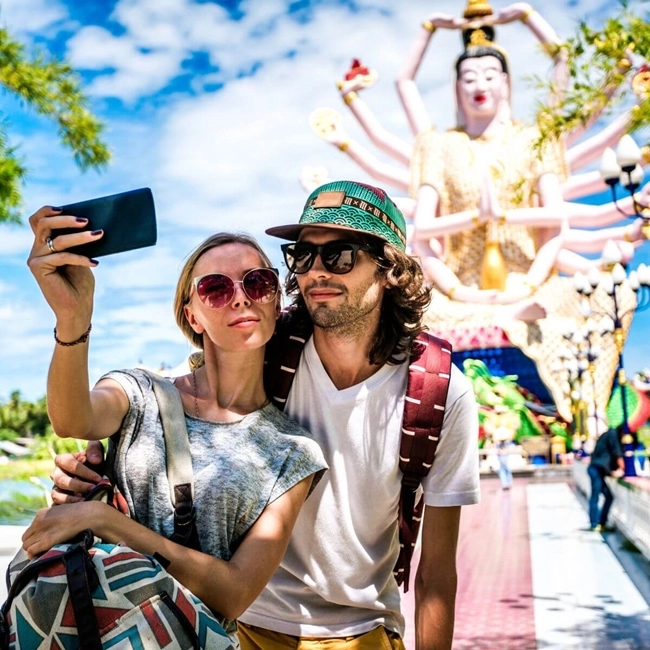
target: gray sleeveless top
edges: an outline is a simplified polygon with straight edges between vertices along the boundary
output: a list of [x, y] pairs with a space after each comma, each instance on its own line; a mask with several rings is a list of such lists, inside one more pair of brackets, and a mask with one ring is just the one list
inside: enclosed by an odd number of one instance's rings
[[[306, 477], [316, 473], [312, 489], [327, 467], [319, 445], [310, 438], [307, 431], [270, 404], [233, 423], [213, 423], [185, 414], [192, 459], [198, 534], [202, 551], [220, 559], [229, 560], [248, 530], [255, 522], [266, 506]], [[118, 486], [125, 496], [133, 518], [148, 528], [168, 538], [173, 532], [173, 513], [166, 473], [164, 440], [158, 412], [158, 407], [150, 380], [144, 372], [135, 369], [108, 373], [105, 377], [115, 380], [125, 389], [131, 406], [122, 424], [115, 466]]]

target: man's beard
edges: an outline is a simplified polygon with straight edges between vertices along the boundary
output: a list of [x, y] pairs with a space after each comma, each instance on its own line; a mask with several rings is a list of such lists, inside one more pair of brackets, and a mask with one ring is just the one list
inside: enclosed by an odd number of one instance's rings
[[357, 339], [360, 335], [366, 334], [368, 330], [368, 316], [378, 307], [378, 301], [363, 300], [367, 287], [360, 288], [358, 292], [358, 300], [354, 299], [356, 295], [350, 295], [349, 291], [344, 287], [337, 285], [336, 288], [343, 291], [348, 300], [335, 307], [331, 307], [323, 303], [319, 303], [315, 305], [305, 302], [311, 318], [314, 325], [322, 329], [327, 330], [338, 335]]

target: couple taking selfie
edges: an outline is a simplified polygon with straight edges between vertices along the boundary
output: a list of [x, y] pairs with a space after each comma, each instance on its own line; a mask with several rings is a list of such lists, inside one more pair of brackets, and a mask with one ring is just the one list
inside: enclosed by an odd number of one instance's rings
[[[103, 232], [82, 230], [86, 222], [47, 206], [29, 218], [35, 237], [28, 264], [56, 318], [55, 344], [47, 382], [48, 410], [57, 435], [91, 441], [85, 452], [57, 456], [52, 508], [39, 511], [23, 538], [23, 547], [30, 559], [90, 528], [105, 543], [123, 543], [132, 550], [162, 559], [168, 572], [213, 612], [231, 637], [232, 646], [248, 650], [352, 650], [403, 649], [405, 622], [400, 610], [399, 582], [408, 582], [408, 571], [393, 575], [400, 551], [403, 438], [402, 424], [412, 356], [422, 336], [422, 316], [431, 298], [418, 261], [407, 254], [404, 217], [383, 190], [356, 182], [338, 181], [321, 186], [310, 195], [298, 223], [270, 228], [267, 233], [290, 242], [281, 245], [288, 272], [285, 289], [291, 305], [282, 313], [279, 274], [255, 240], [245, 234], [217, 233], [203, 242], [187, 257], [176, 288], [173, 310], [180, 330], [201, 353], [188, 374], [169, 380], [180, 394], [191, 454], [198, 545], [191, 549], [169, 539], [174, 530], [162, 426], [150, 375], [138, 369], [109, 372], [90, 388], [88, 365], [96, 260], [74, 253], [71, 247], [101, 239]], [[444, 415], [434, 462], [422, 482], [424, 508], [420, 558], [415, 574], [415, 635], [418, 650], [451, 648], [456, 590], [456, 552], [461, 506], [478, 502], [477, 413], [471, 386], [454, 365], [446, 377], [449, 393], [438, 408]], [[104, 502], [82, 500], [102, 477], [91, 469], [101, 458], [100, 439], [116, 439], [115, 472], [118, 489], [128, 497], [129, 517]], [[292, 381], [286, 399], [276, 391], [275, 377], [264, 374], [266, 354], [282, 360], [288, 339], [273, 335], [278, 323], [289, 323], [304, 344], [293, 368], [280, 364]], [[79, 233], [56, 235], [60, 228], [79, 228]]]

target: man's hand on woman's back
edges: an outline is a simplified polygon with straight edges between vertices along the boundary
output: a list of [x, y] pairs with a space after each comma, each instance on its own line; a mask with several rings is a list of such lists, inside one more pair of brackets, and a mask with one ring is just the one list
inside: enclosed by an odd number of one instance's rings
[[89, 441], [86, 450], [74, 453], [59, 454], [55, 458], [55, 468], [50, 476], [54, 484], [51, 496], [54, 505], [78, 502], [83, 500], [85, 494], [91, 490], [103, 477], [91, 469], [91, 466], [99, 466], [103, 459], [103, 447], [100, 441]]

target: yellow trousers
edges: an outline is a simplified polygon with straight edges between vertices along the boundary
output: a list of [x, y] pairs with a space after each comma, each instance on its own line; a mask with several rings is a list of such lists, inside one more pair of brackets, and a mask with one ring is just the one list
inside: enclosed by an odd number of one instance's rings
[[383, 627], [379, 627], [367, 633], [355, 636], [334, 638], [297, 637], [266, 630], [261, 628], [238, 623], [238, 635], [242, 650], [405, 650], [403, 642], [397, 634]]

